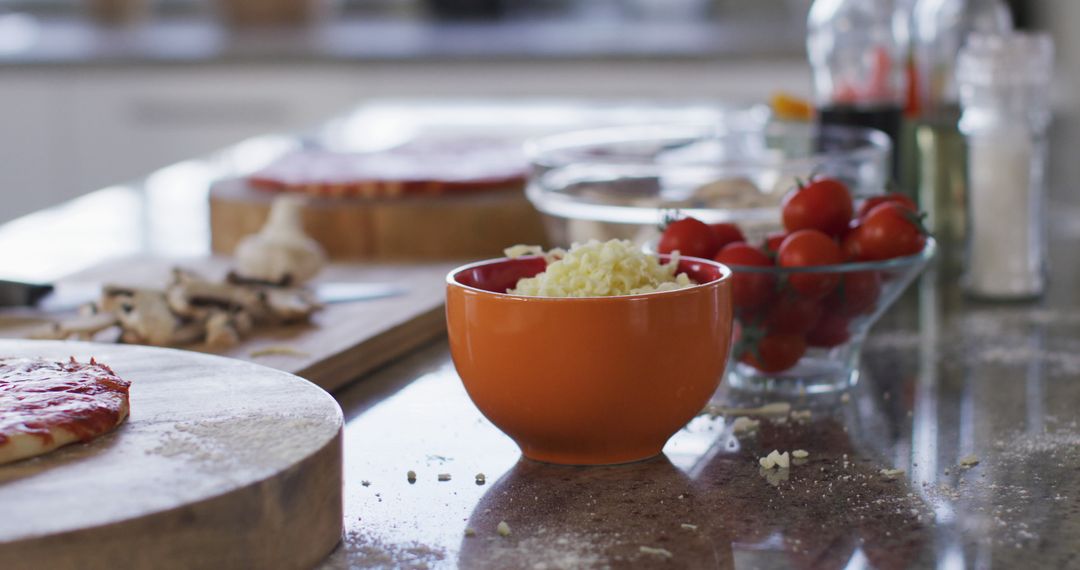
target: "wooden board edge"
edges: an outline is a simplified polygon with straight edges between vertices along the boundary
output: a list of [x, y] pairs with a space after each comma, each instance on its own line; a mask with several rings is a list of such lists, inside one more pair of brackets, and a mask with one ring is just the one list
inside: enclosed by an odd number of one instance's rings
[[130, 520], [0, 546], [0, 568], [15, 570], [47, 568], [55, 570], [89, 570], [123, 568], [141, 569], [224, 568], [311, 568], [327, 557], [341, 541], [343, 529], [343, 427], [321, 448], [293, 466], [266, 479], [209, 499]]
[[315, 384], [332, 393], [354, 383], [369, 372], [411, 352], [417, 348], [446, 333], [445, 322], [445, 303], [443, 302], [409, 320], [388, 329], [377, 337], [368, 340], [363, 343], [294, 373], [303, 378], [317, 378]]

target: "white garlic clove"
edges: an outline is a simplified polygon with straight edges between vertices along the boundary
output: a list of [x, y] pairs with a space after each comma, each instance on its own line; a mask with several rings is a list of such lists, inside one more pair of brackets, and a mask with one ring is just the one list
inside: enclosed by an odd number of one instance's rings
[[316, 241], [304, 233], [302, 218], [303, 201], [299, 197], [286, 195], [277, 197], [273, 203], [268, 221], [258, 233], [245, 237], [238, 246], [235, 253], [236, 273], [244, 278], [274, 283], [300, 284], [312, 278], [321, 270], [326, 260], [325, 252]]

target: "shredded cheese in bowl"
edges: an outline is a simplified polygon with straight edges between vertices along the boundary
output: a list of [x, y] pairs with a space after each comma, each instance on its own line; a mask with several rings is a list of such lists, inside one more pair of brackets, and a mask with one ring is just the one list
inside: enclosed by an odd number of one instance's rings
[[[684, 272], [676, 274], [678, 255], [673, 253], [670, 263], [661, 264], [657, 257], [643, 253], [628, 240], [613, 239], [606, 242], [592, 240], [583, 244], [576, 243], [567, 251], [556, 249], [544, 254], [548, 264], [545, 271], [533, 277], [520, 279], [508, 293], [516, 295], [552, 297], [599, 297], [633, 295], [681, 289], [695, 285]], [[543, 254], [537, 246], [514, 246], [504, 251], [508, 257]]]

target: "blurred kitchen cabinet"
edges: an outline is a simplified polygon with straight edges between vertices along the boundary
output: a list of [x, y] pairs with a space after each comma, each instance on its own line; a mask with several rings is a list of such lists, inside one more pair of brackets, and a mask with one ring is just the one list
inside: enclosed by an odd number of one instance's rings
[[802, 59], [713, 61], [708, 59], [680, 60], [602, 60], [287, 62], [126, 63], [0, 68], [0, 222], [102, 187], [135, 179], [171, 163], [212, 152], [250, 136], [273, 132], [302, 132], [369, 99], [380, 98], [460, 99], [505, 98], [762, 101], [775, 89], [804, 94], [808, 85], [808, 71]]
[[0, 221], [8, 219], [47, 206], [61, 199], [61, 189], [71, 187], [73, 180], [70, 163], [66, 159], [74, 150], [68, 127], [74, 108], [71, 102], [67, 79], [52, 73], [21, 72], [0, 74]]
[[76, 145], [75, 165], [84, 188], [89, 189], [130, 179], [182, 159], [205, 154], [251, 136], [271, 132], [290, 132], [306, 129], [346, 109], [357, 101], [343, 82], [332, 76], [295, 69], [282, 72], [275, 68], [220, 66], [179, 66], [174, 68], [120, 69], [81, 73], [73, 86], [78, 98], [78, 109], [71, 123]]

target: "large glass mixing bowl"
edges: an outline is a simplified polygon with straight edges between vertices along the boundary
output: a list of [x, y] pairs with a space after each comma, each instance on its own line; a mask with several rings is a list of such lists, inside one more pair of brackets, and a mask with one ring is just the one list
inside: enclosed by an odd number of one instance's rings
[[631, 239], [641, 244], [657, 234], [657, 227], [676, 210], [707, 222], [738, 222], [749, 235], [772, 230], [779, 225], [781, 197], [800, 181], [815, 175], [828, 175], [846, 181], [856, 198], [880, 193], [887, 187], [891, 146], [888, 136], [877, 130], [852, 127], [817, 127], [811, 124], [772, 122], [764, 126], [719, 124], [627, 126], [577, 131], [535, 138], [525, 145], [533, 170], [526, 194], [543, 216], [552, 245], [563, 246], [592, 239]]

